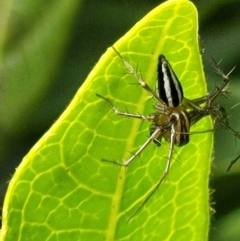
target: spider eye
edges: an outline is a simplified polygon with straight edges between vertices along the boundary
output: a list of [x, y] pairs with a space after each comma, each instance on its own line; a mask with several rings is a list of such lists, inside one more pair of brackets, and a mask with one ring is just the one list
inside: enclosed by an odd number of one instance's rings
[[171, 66], [166, 59], [164, 55], [160, 55], [158, 59], [158, 65], [157, 70], [158, 74], [156, 84], [156, 92], [158, 96], [167, 106], [171, 107], [175, 107], [180, 105], [184, 97], [182, 87], [180, 82], [178, 78], [174, 72]]

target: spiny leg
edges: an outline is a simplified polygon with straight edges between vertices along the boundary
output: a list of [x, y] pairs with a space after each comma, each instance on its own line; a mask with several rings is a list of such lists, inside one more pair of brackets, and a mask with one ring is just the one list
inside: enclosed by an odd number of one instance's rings
[[[221, 112], [222, 118], [217, 118], [221, 125], [226, 129], [235, 134], [236, 133], [238, 133], [232, 129], [229, 125], [228, 121], [228, 117], [225, 108], [219, 105], [212, 108], [211, 107], [212, 102], [220, 95], [224, 94], [227, 92], [227, 88], [230, 80], [229, 81], [229, 76], [233, 71], [236, 68], [234, 67], [226, 76], [224, 73], [220, 68], [218, 63], [216, 63], [213, 59], [215, 69], [218, 74], [223, 78], [223, 82], [218, 86], [214, 92], [208, 95], [208, 103], [209, 111], [212, 116], [214, 115], [215, 111], [214, 109], [216, 109], [220, 112]], [[235, 135], [237, 136], [239, 139], [238, 135], [239, 134]], [[224, 119], [226, 121], [221, 121]], [[217, 115], [213, 116], [216, 117], [216, 116]], [[212, 110], [213, 108], [213, 111], [210, 110]]]
[[[212, 106], [213, 101], [219, 96], [224, 94], [227, 92], [227, 88], [229, 83], [229, 76], [235, 68], [235, 66], [226, 76], [224, 73], [219, 67], [219, 66], [214, 60], [214, 66], [216, 71], [223, 79], [222, 83], [218, 86], [214, 92], [202, 97], [196, 99], [190, 100], [186, 98], [184, 99], [185, 103], [184, 103], [187, 108], [191, 107], [192, 111], [189, 112], [189, 113], [191, 117], [191, 125], [192, 125], [197, 122], [202, 118], [205, 116], [210, 115], [222, 126], [240, 140], [240, 133], [236, 131], [232, 128], [230, 127], [228, 121], [228, 117], [225, 108], [221, 106]], [[240, 155], [235, 158], [235, 159], [231, 161], [226, 171], [230, 171], [231, 167], [240, 159]], [[203, 107], [199, 105], [205, 103], [207, 104]], [[216, 112], [220, 112], [222, 117], [220, 117]]]
[[[200, 112], [196, 111], [193, 111], [189, 112], [190, 117], [191, 121], [191, 125], [195, 124], [197, 122], [205, 116], [210, 115], [225, 129], [229, 131], [232, 134], [239, 139], [240, 139], [240, 133], [236, 131], [231, 127], [230, 126], [228, 122], [228, 117], [226, 113], [226, 110], [221, 106], [214, 106], [212, 107], [207, 107]], [[240, 155], [235, 158], [235, 159], [231, 161], [227, 169], [227, 171], [230, 171], [231, 167], [236, 163], [239, 158], [240, 160]], [[216, 112], [220, 112], [222, 116], [220, 117], [218, 113]]]
[[203, 106], [203, 108], [199, 105], [206, 103], [205, 110], [207, 107], [211, 107], [213, 101], [219, 96], [224, 94], [225, 93], [229, 83], [229, 76], [233, 71], [236, 68], [234, 67], [226, 76], [224, 73], [220, 68], [218, 64], [213, 60], [215, 70], [223, 79], [222, 83], [216, 88], [216, 90], [202, 97], [191, 100], [186, 98], [184, 98], [183, 105], [187, 106], [186, 107], [196, 111], [201, 111], [205, 108]]
[[[127, 160], [123, 162], [118, 162], [118, 161], [102, 159], [102, 161], [107, 162], [113, 163], [122, 166], [127, 166], [147, 147], [149, 143], [155, 139], [156, 139], [166, 131], [164, 130], [162, 134], [162, 129], [158, 128], [160, 129], [157, 129], [139, 149], [132, 157]], [[141, 119], [149, 121], [153, 121], [155, 117], [156, 116], [150, 115], [151, 116], [146, 116], [138, 114], [134, 114], [121, 111], [117, 109], [109, 99], [105, 97], [98, 94], [96, 94], [98, 97], [104, 99], [110, 106], [113, 110], [114, 110], [115, 114], [124, 116], [129, 117]]]
[[240, 155], [238, 155], [235, 159], [231, 161], [227, 169], [227, 172], [229, 172], [232, 166], [240, 159]]
[[112, 48], [114, 51], [120, 58], [121, 59], [128, 70], [130, 74], [132, 74], [144, 89], [150, 93], [151, 93], [152, 96], [159, 102], [164, 106], [166, 106], [166, 105], [158, 96], [155, 91], [151, 89], [149, 85], [142, 79], [141, 75], [139, 75], [130, 63], [126, 61], [120, 53], [116, 50], [114, 46], [112, 46]]
[[143, 115], [130, 113], [121, 111], [116, 108], [111, 101], [111, 100], [99, 94], [96, 94], [96, 96], [98, 96], [100, 98], [104, 100], [110, 105], [111, 109], [113, 109], [115, 114], [118, 115], [120, 115], [128, 117], [140, 119], [148, 121], [153, 121], [155, 117], [153, 115], [145, 116]]
[[[205, 96], [195, 99], [191, 100], [187, 99], [185, 100], [188, 106], [192, 106], [193, 111], [189, 113], [193, 113], [191, 119], [193, 124], [200, 120], [201, 118], [205, 116], [210, 115], [219, 122], [222, 126], [233, 134], [238, 138], [240, 139], [240, 137], [239, 133], [234, 130], [230, 127], [228, 121], [228, 117], [225, 108], [219, 105], [215, 106], [212, 106], [212, 102], [220, 95], [224, 94], [226, 91], [227, 87], [229, 83], [229, 75], [231, 74], [235, 67], [226, 75], [224, 73], [220, 68], [218, 64], [213, 59], [215, 69], [216, 71], [223, 79], [222, 83], [217, 87], [215, 91]], [[220, 118], [216, 112], [217, 111], [221, 112], [222, 117]], [[199, 105], [205, 103], [207, 104], [203, 107], [199, 106]]]
[[[214, 98], [216, 98], [220, 90], [221, 91], [223, 92], [226, 89], [229, 82], [229, 76], [235, 68], [235, 66], [226, 76], [223, 72], [218, 66], [219, 65], [215, 63], [216, 69], [218, 74], [220, 74], [223, 78], [224, 80], [222, 84], [218, 87], [218, 91], [216, 91], [216, 94], [212, 96], [212, 100], [214, 100]], [[215, 118], [218, 118], [218, 120], [223, 127], [229, 131], [235, 136], [239, 139], [240, 139], [240, 133], [234, 130], [229, 126], [228, 122], [224, 122], [220, 119], [219, 121], [219, 116], [215, 115]], [[231, 167], [240, 159], [240, 155], [238, 155], [235, 159], [231, 161], [227, 169], [227, 171], [230, 171]], [[219, 110], [223, 112], [226, 110]], [[213, 116], [216, 113], [212, 113]]]
[[[230, 124], [228, 122], [228, 117], [225, 108], [219, 105], [215, 106], [212, 106], [213, 101], [219, 96], [224, 94], [227, 92], [227, 88], [230, 80], [229, 81], [229, 76], [235, 68], [235, 66], [226, 76], [224, 73], [220, 68], [218, 64], [213, 60], [215, 70], [223, 79], [222, 83], [216, 88], [216, 90], [204, 97], [202, 97], [202, 101], [204, 99], [206, 99], [206, 106], [203, 107], [201, 111], [203, 113], [212, 115], [217, 111], [221, 112], [222, 118], [218, 117], [217, 119], [220, 123], [222, 125], [225, 127]], [[216, 117], [216, 114], [213, 116], [215, 117]], [[225, 122], [221, 120], [223, 120], [224, 118]], [[201, 98], [198, 99], [201, 101]], [[195, 102], [196, 104], [196, 99]]]
[[163, 175], [162, 176], [157, 183], [152, 189], [150, 192], [141, 204], [136, 210], [127, 220], [128, 223], [144, 206], [147, 202], [157, 190], [164, 180], [165, 180], [169, 173], [171, 163], [173, 152], [174, 145], [175, 141], [176, 132], [174, 123], [172, 123], [171, 126], [170, 144], [169, 152], [168, 157], [168, 158]]
[[[228, 121], [223, 121], [224, 115], [223, 118], [220, 118], [214, 111], [210, 113], [213, 117], [214, 118], [227, 130], [231, 133], [236, 137], [239, 139], [240, 139], [240, 133], [236, 131], [232, 128], [229, 126]], [[231, 167], [238, 161], [239, 158], [240, 160], [240, 155], [238, 155], [235, 159], [231, 161], [227, 169], [227, 171], [230, 171]]]
[[[136, 157], [140, 155], [143, 150], [153, 141], [156, 139], [157, 139], [167, 131], [168, 130], [161, 128], [157, 128], [159, 129], [156, 129], [143, 145], [139, 148], [137, 152], [133, 154], [130, 158], [125, 161], [121, 162], [116, 161], [112, 160], [110, 160], [102, 159], [102, 161], [116, 164], [122, 166], [128, 166]], [[166, 128], [168, 127], [167, 125]]]
[[233, 71], [235, 68], [236, 67], [232, 68], [232, 69], [229, 73], [225, 75], [224, 73], [219, 66], [219, 64], [215, 62], [214, 58], [213, 61], [214, 67], [216, 71], [223, 79], [222, 83], [221, 83], [215, 91], [211, 94], [210, 93], [209, 104], [210, 106], [211, 104], [216, 98], [216, 97], [220, 95], [221, 93], [226, 92], [226, 90], [228, 86], [230, 79], [229, 81], [229, 76]]
[[[240, 139], [240, 133], [232, 129], [229, 125], [227, 117], [228, 118], [225, 108], [221, 106], [220, 105], [212, 107], [211, 105], [212, 103], [217, 97], [218, 96], [226, 92], [227, 87], [229, 83], [229, 76], [233, 71], [236, 68], [234, 67], [226, 76], [224, 73], [219, 67], [217, 63], [213, 60], [214, 62], [215, 67], [216, 71], [223, 79], [223, 81], [213, 93], [209, 95], [208, 105], [206, 107], [205, 106], [203, 111], [205, 110], [221, 124], [225, 129], [229, 131], [235, 136], [239, 139]], [[220, 118], [218, 114], [217, 115], [216, 110], [220, 112], [221, 112], [222, 118]], [[235, 160], [239, 158], [234, 159]]]
[[170, 147], [169, 151], [168, 160], [163, 174], [161, 178], [150, 192], [143, 202], [138, 208], [127, 220], [128, 223], [143, 207], [151, 197], [156, 191], [167, 176], [168, 175], [171, 163], [172, 156], [174, 144], [175, 138], [175, 134], [176, 134], [174, 125], [172, 123], [171, 130]]
[[[221, 119], [221, 123], [220, 124], [226, 128], [225, 126], [229, 126], [228, 117], [227, 113], [224, 107], [220, 106], [221, 105], [216, 105], [213, 109], [212, 107], [213, 111], [210, 111], [210, 114], [212, 114], [212, 112], [216, 112], [216, 111], [221, 113], [221, 117], [218, 116], [219, 119], [218, 120], [219, 123]], [[225, 123], [224, 125], [222, 124]]]

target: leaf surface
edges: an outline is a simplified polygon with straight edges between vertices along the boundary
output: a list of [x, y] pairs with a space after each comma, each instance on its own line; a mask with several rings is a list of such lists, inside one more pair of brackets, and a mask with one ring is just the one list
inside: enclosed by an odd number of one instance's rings
[[[150, 114], [154, 112], [153, 106], [154, 100], [137, 83], [136, 79], [128, 73], [122, 61], [110, 47], [96, 65], [65, 111], [48, 132], [44, 135], [23, 160], [10, 182], [3, 211], [3, 226], [0, 239], [5, 241], [14, 240], [60, 240], [175, 240], [207, 240], [209, 221], [209, 199], [208, 180], [212, 146], [212, 136], [209, 132], [193, 135], [189, 144], [180, 148], [175, 147], [172, 165], [167, 179], [139, 213], [127, 224], [126, 219], [134, 212], [161, 176], [166, 164], [170, 143], [163, 142], [161, 147], [152, 144], [127, 168], [101, 162], [101, 158], [121, 161], [127, 158], [142, 145], [149, 135], [149, 123], [143, 123], [139, 120], [115, 116], [107, 103], [95, 95], [97, 93], [110, 98], [119, 109], [133, 113]], [[161, 52], [166, 56], [182, 83], [185, 96], [191, 99], [206, 95], [206, 87], [197, 40], [197, 13], [193, 4], [186, 0], [172, 0], [164, 3], [148, 14], [113, 46], [140, 72], [144, 80], [154, 88], [156, 79], [156, 68], [158, 56]], [[209, 118], [205, 118], [190, 129], [194, 132], [212, 129], [212, 124]]]

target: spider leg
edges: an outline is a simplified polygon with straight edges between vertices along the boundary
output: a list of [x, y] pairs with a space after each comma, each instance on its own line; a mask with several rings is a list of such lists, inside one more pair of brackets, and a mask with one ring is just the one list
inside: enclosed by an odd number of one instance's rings
[[[216, 119], [222, 126], [236, 137], [239, 139], [240, 139], [240, 133], [236, 131], [232, 128], [229, 126], [227, 117], [225, 109], [223, 107], [219, 106], [218, 109], [222, 114], [222, 118], [220, 118], [218, 114], [217, 115], [216, 111], [213, 111], [210, 113], [212, 117]], [[235, 159], [231, 161], [227, 169], [227, 171], [230, 171], [231, 167], [240, 159], [240, 155], [238, 155]]]
[[166, 164], [165, 169], [161, 177], [155, 186], [152, 188], [147, 196], [141, 204], [135, 211], [127, 220], [128, 223], [144, 206], [147, 202], [157, 190], [159, 187], [163, 182], [165, 180], [169, 173], [171, 163], [173, 152], [174, 145], [175, 141], [176, 132], [175, 125], [174, 123], [171, 123], [171, 129], [170, 142], [170, 146], [168, 155], [168, 159]]
[[148, 121], [153, 121], [155, 117], [152, 115], [146, 116], [138, 114], [128, 113], [129, 112], [124, 112], [116, 108], [111, 101], [111, 100], [105, 97], [100, 95], [101, 94], [97, 94], [95, 95], [99, 97], [100, 98], [101, 98], [107, 102], [113, 110], [114, 111], [116, 115], [118, 115], [134, 118], [140, 119]]
[[199, 105], [207, 102], [209, 97], [209, 94], [202, 97], [198, 98], [197, 98], [190, 100], [186, 98], [186, 100], [195, 104], [195, 105]]
[[224, 128], [230, 132], [239, 139], [240, 139], [240, 133], [236, 131], [232, 128], [224, 121], [223, 122], [223, 118], [220, 118], [214, 111], [210, 113]]
[[229, 126], [228, 117], [227, 113], [224, 107], [219, 105], [218, 105], [214, 108], [217, 108], [215, 109], [221, 113], [221, 118], [219, 119], [225, 123], [225, 125]]
[[223, 79], [222, 83], [218, 86], [218, 87], [213, 93], [209, 95], [210, 99], [209, 97], [209, 105], [211, 105], [211, 103], [215, 100], [217, 96], [225, 92], [228, 86], [229, 82], [230, 81], [229, 76], [233, 71], [235, 68], [235, 67], [231, 69], [231, 70], [228, 74], [224, 74], [224, 73], [219, 66], [219, 64], [215, 62], [214, 58], [213, 61], [214, 67], [216, 71]]
[[116, 164], [122, 166], [128, 166], [136, 157], [140, 155], [143, 150], [153, 141], [163, 135], [166, 131], [165, 127], [167, 129], [169, 124], [162, 128], [157, 128], [147, 140], [138, 150], [137, 152], [133, 154], [130, 158], [125, 161], [121, 162], [110, 160], [102, 159], [102, 161]]
[[227, 172], [230, 171], [231, 167], [238, 161], [239, 158], [240, 160], [240, 155], [238, 155], [235, 159], [231, 161], [227, 169]]
[[136, 72], [136, 71], [130, 63], [124, 59], [122, 55], [116, 50], [114, 46], [112, 46], [112, 48], [114, 51], [120, 58], [121, 59], [128, 70], [130, 74], [132, 74], [143, 88], [147, 91], [159, 102], [164, 106], [166, 106], [166, 105], [158, 96], [155, 91], [153, 91], [147, 83], [143, 80], [141, 75]]
[[[223, 94], [225, 93], [228, 86], [229, 82], [230, 81], [229, 76], [235, 68], [235, 66], [228, 74], [224, 74], [224, 73], [220, 68], [218, 64], [213, 60], [214, 67], [216, 71], [223, 79], [222, 83], [216, 88], [216, 90], [202, 97], [191, 100], [184, 98], [183, 102], [183, 106], [184, 106], [193, 110], [194, 111], [198, 111], [200, 112], [206, 109], [207, 108], [211, 108], [212, 104], [212, 103], [218, 96]], [[205, 107], [201, 107], [200, 105], [206, 103], [206, 105]], [[226, 110], [222, 110], [223, 116], [224, 114], [223, 112]]]

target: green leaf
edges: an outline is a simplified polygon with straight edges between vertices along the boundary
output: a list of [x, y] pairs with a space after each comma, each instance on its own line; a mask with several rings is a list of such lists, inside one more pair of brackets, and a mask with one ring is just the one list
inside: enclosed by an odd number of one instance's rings
[[[212, 136], [210, 132], [193, 135], [189, 144], [180, 148], [175, 147], [172, 165], [167, 179], [136, 216], [127, 224], [126, 220], [139, 206], [148, 192], [160, 178], [165, 167], [170, 144], [165, 142], [160, 148], [151, 143], [146, 149], [129, 167], [125, 168], [102, 162], [102, 158], [122, 161], [127, 158], [142, 145], [149, 135], [149, 123], [143, 123], [138, 120], [115, 116], [107, 103], [95, 95], [97, 93], [110, 98], [119, 109], [134, 113], [149, 114], [153, 112], [153, 99], [137, 83], [136, 79], [128, 73], [120, 59], [110, 47], [92, 71], [66, 110], [51, 128], [30, 151], [16, 171], [9, 185], [3, 210], [3, 225], [1, 233], [1, 240], [61, 240], [206, 240], [208, 235], [209, 217], [209, 199], [208, 180], [212, 146]], [[164, 3], [152, 11], [139, 22], [122, 38], [114, 46], [141, 74], [144, 80], [154, 88], [156, 76], [156, 65], [158, 56], [161, 52], [166, 56], [182, 83], [185, 96], [191, 99], [206, 94], [206, 87], [197, 40], [197, 13], [193, 4], [186, 0], [172, 0]], [[196, 132], [212, 129], [210, 118], [204, 118], [190, 130]]]

